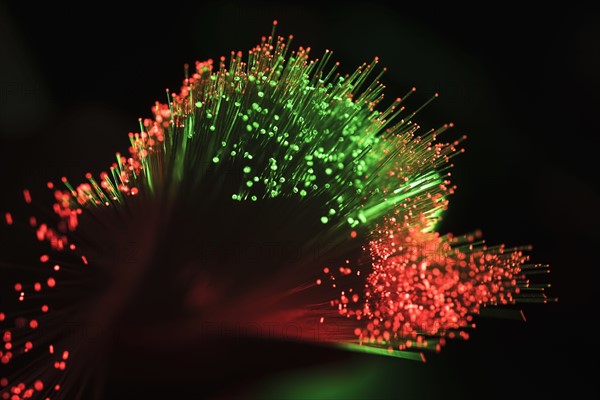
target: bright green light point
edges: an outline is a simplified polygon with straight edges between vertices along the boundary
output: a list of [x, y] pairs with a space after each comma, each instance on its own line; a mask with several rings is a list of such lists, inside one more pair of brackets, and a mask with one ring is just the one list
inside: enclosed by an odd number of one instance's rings
[[212, 161], [214, 162], [212, 163], [216, 163], [215, 164], [219, 162], [219, 158], [215, 156], [216, 157], [213, 157]]
[[327, 224], [329, 220], [328, 217], [324, 216], [321, 217], [321, 221], [323, 224]]

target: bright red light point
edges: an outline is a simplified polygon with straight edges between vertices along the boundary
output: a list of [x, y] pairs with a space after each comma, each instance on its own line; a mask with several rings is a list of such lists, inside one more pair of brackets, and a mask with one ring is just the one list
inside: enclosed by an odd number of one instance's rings
[[23, 195], [26, 203], [29, 204], [32, 202], [31, 194], [30, 194], [29, 190], [25, 189], [23, 192]]

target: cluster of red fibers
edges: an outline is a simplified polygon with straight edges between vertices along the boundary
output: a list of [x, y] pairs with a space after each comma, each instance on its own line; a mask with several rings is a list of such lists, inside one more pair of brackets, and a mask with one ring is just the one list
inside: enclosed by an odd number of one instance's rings
[[521, 267], [528, 258], [519, 250], [508, 251], [501, 247], [491, 248], [473, 243], [476, 235], [458, 238], [429, 231], [424, 218], [418, 223], [402, 221], [391, 218], [376, 230], [368, 248], [372, 262], [372, 271], [366, 279], [363, 302], [361, 308], [352, 308], [359, 296], [356, 290], [350, 290], [353, 294], [349, 299], [346, 290], [333, 303], [343, 316], [355, 319], [361, 323], [354, 331], [360, 342], [376, 344], [402, 350], [415, 346], [439, 350], [445, 341], [438, 338], [459, 336], [466, 339], [469, 334], [463, 329], [474, 326], [471, 319], [486, 305], [504, 305], [513, 303], [520, 290], [517, 282], [522, 276]]

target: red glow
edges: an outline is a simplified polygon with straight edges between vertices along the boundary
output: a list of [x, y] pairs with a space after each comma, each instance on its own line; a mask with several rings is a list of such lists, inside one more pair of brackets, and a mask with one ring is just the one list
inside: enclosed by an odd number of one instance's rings
[[24, 199], [27, 204], [30, 204], [32, 201], [31, 195], [28, 189], [25, 189], [23, 192]]
[[[433, 233], [425, 229], [427, 222], [423, 217], [420, 223], [400, 222], [391, 217], [384, 225], [377, 228], [369, 245], [369, 251], [372, 262], [372, 271], [367, 278], [364, 296], [342, 294], [332, 304], [344, 318], [353, 317], [362, 325], [353, 329], [360, 342], [385, 344], [394, 343], [401, 348], [422, 348], [430, 345], [423, 335], [468, 338], [464, 328], [472, 326], [472, 314], [478, 314], [483, 305], [512, 304], [518, 291], [514, 281], [521, 276], [520, 266], [528, 259], [519, 251], [505, 252], [502, 247], [492, 250], [481, 247], [459, 245], [474, 241], [474, 235], [458, 239]], [[348, 267], [339, 267], [340, 273], [345, 276], [352, 270]], [[432, 349], [436, 349], [438, 342], [431, 342]]]

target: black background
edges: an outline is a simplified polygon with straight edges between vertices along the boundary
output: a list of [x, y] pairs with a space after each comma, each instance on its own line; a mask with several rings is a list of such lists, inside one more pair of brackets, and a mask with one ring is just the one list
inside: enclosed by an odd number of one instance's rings
[[0, 6], [0, 169], [2, 210], [18, 202], [20, 190], [66, 174], [77, 182], [87, 170], [95, 172], [112, 163], [114, 151], [127, 151], [126, 133], [137, 130], [137, 117], [147, 116], [154, 99], [164, 100], [164, 88], [179, 89], [184, 63], [227, 55], [232, 50], [247, 50], [270, 32], [272, 19], [279, 19], [278, 34], [295, 34], [294, 44], [312, 47], [314, 58], [330, 48], [344, 73], [377, 56], [388, 70], [383, 79], [390, 99], [416, 86], [416, 106], [438, 91], [441, 97], [425, 110], [419, 120], [426, 129], [450, 121], [456, 123], [455, 134], [467, 134], [466, 153], [457, 159], [452, 181], [459, 185], [441, 229], [457, 233], [481, 229], [489, 243], [533, 244], [532, 260], [552, 265], [550, 294], [559, 298], [558, 304], [525, 307], [528, 322], [482, 320], [469, 342], [453, 342], [439, 355], [431, 355], [425, 365], [362, 355], [349, 356], [333, 350], [290, 344], [256, 345], [262, 351], [240, 350], [237, 368], [220, 367], [232, 386], [242, 393], [249, 384], [300, 365], [347, 363], [386, 371], [371, 393], [374, 397], [425, 398], [436, 396], [486, 398], [555, 397], [560, 389], [573, 394], [598, 391], [591, 367], [596, 364], [595, 300], [598, 264], [594, 254], [597, 248], [600, 197], [595, 160], [599, 148], [597, 112], [600, 81], [600, 15], [588, 8], [575, 6], [527, 10], [510, 6], [441, 7], [400, 2], [287, 3], [218, 1], [211, 4], [167, 2], [137, 6], [93, 2], [71, 6], [4, 1]]

